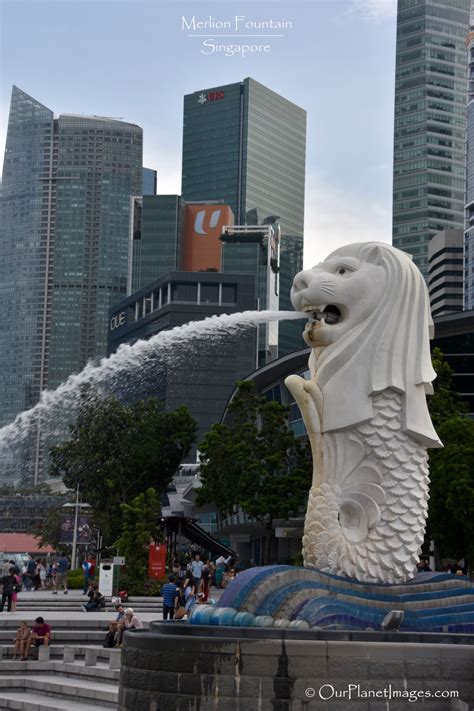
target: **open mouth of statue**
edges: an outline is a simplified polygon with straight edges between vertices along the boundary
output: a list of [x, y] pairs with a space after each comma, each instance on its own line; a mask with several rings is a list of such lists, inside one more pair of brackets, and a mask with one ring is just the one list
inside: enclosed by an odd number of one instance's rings
[[331, 304], [327, 305], [322, 305], [318, 307], [311, 306], [309, 307], [305, 307], [304, 310], [309, 316], [310, 323], [317, 322], [323, 322], [328, 325], [334, 325], [339, 323], [342, 319], [342, 315], [340, 309], [334, 305]]

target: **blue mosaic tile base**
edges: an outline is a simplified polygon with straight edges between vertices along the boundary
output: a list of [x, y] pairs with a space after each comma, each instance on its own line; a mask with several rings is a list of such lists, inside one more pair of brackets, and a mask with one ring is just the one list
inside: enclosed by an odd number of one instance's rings
[[[408, 583], [399, 585], [363, 583], [313, 569], [279, 565], [248, 569], [241, 573], [222, 594], [210, 624], [233, 626], [256, 626], [283, 625], [282, 620], [290, 620], [292, 627], [306, 629], [314, 627], [338, 629], [379, 629], [385, 615], [393, 609], [404, 610], [404, 618], [400, 629], [407, 631], [474, 633], [474, 582], [466, 577], [443, 573], [420, 573]], [[197, 614], [192, 624], [205, 624], [209, 616]]]

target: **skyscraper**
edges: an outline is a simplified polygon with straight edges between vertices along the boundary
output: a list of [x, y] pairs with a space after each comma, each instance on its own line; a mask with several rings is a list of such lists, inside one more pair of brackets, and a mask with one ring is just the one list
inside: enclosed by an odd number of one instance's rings
[[53, 388], [72, 372], [79, 371], [90, 358], [105, 356], [107, 349], [107, 324], [109, 308], [126, 295], [130, 197], [142, 191], [142, 128], [116, 119], [94, 116], [62, 115], [55, 119], [52, 111], [19, 89], [13, 86], [4, 162], [2, 192], [2, 213], [0, 237], [0, 294], [3, 306], [0, 318], [0, 425], [10, 421], [19, 412], [33, 405], [45, 388]]
[[130, 294], [154, 281], [163, 274], [180, 268], [178, 261], [179, 254], [180, 232], [182, 227], [184, 207], [180, 195], [144, 195], [132, 198], [130, 229], [130, 242], [128, 284], [127, 294]]
[[[185, 201], [221, 200], [232, 208], [236, 225], [258, 225], [270, 216], [277, 217], [282, 233], [282, 257], [280, 267], [280, 280], [284, 289], [291, 283], [296, 272], [302, 268], [303, 248], [306, 134], [306, 111], [249, 77], [241, 82], [195, 92], [184, 97], [183, 161], [182, 168], [182, 196]], [[246, 273], [258, 272], [260, 262], [249, 265], [250, 253], [256, 247], [242, 244], [232, 246], [232, 270], [242, 270]], [[301, 347], [300, 325], [292, 323], [282, 327], [279, 342], [279, 349], [282, 354]], [[292, 308], [288, 293], [281, 291], [280, 309]]]
[[428, 284], [432, 317], [435, 317], [463, 310], [463, 230], [445, 230], [436, 234], [430, 241], [428, 245], [428, 259], [429, 265]]
[[393, 244], [413, 255], [415, 262], [427, 276], [427, 251], [429, 239], [437, 232], [447, 229], [462, 229], [464, 225], [465, 135], [466, 123], [465, 113], [467, 84], [466, 77], [467, 62], [465, 44], [468, 27], [470, 0], [398, 0], [397, 29], [394, 148], [393, 221]]
[[249, 77], [241, 82], [185, 95], [184, 106], [182, 180], [182, 196], [185, 201], [200, 201], [221, 200], [230, 206], [234, 214], [236, 224], [257, 224], [270, 215], [279, 215], [283, 234], [302, 236], [304, 223], [305, 158], [306, 136], [306, 111]]
[[141, 195], [156, 195], [157, 187], [157, 171], [149, 168], [143, 167], [142, 172], [143, 182], [142, 191]]
[[466, 160], [465, 219], [464, 248], [464, 310], [474, 309], [474, 0], [471, 0], [470, 23], [467, 45], [468, 61], [468, 90], [466, 114], [467, 125], [466, 134]]

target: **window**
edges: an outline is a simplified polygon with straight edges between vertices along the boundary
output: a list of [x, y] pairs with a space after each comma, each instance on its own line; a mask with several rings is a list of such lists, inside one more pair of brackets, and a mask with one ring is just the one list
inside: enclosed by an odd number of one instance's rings
[[219, 304], [219, 284], [201, 283], [200, 304], [210, 303]]
[[234, 284], [222, 284], [222, 304], [236, 304], [237, 296], [237, 286]]
[[197, 283], [173, 283], [172, 286], [172, 291], [171, 300], [174, 302], [186, 302], [197, 303]]

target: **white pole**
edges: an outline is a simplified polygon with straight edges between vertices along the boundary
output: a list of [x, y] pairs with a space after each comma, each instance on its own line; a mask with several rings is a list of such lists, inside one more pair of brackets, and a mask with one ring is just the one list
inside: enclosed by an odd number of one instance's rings
[[76, 559], [77, 537], [78, 522], [79, 500], [79, 484], [78, 482], [76, 490], [75, 517], [73, 536], [72, 555], [71, 566], [71, 570], [75, 570], [76, 564]]

